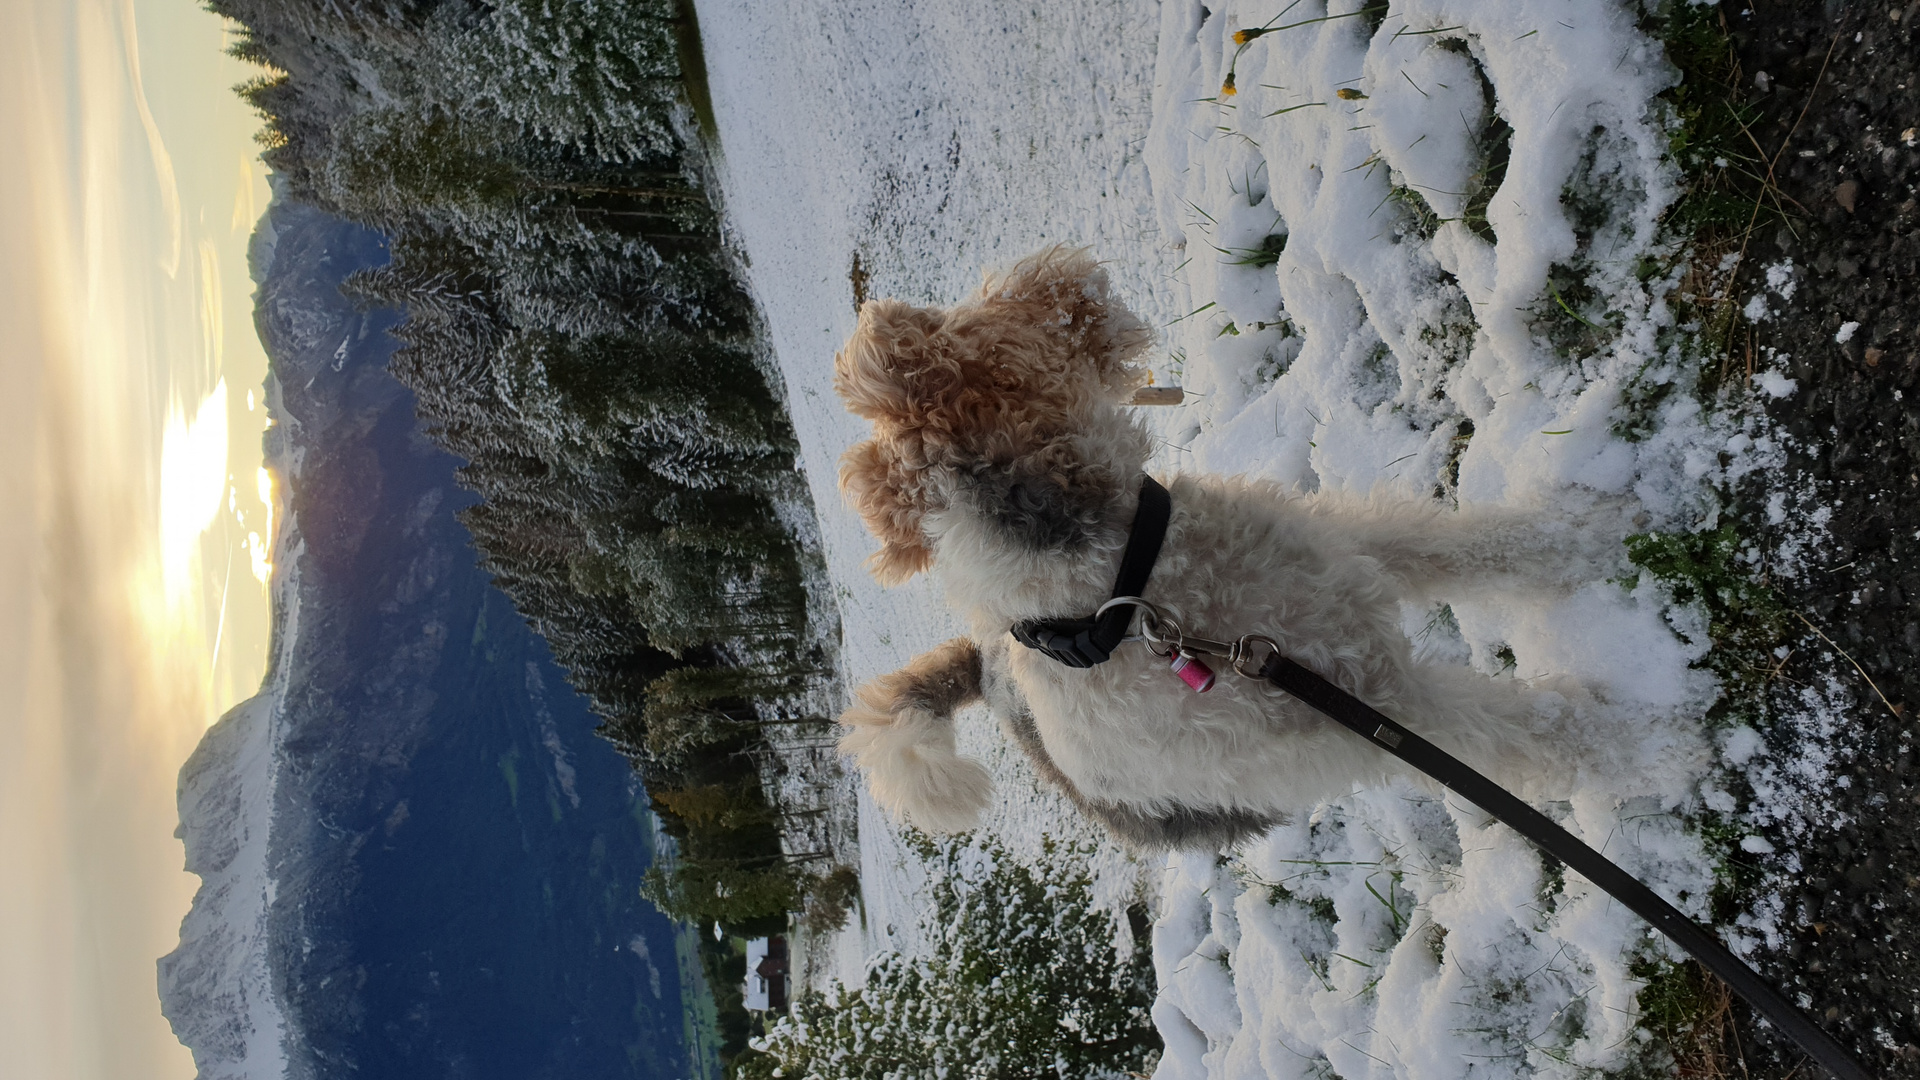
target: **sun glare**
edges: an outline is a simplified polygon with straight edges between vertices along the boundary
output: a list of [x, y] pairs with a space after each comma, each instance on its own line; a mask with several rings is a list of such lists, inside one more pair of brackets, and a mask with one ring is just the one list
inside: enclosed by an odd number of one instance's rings
[[266, 511], [266, 520], [263, 531], [250, 532], [245, 543], [254, 576], [263, 584], [269, 584], [273, 567], [271, 561], [271, 546], [273, 538], [273, 514], [274, 506], [272, 473], [264, 466], [257, 470], [256, 483], [258, 496]]
[[198, 583], [193, 572], [201, 536], [219, 512], [228, 492], [228, 416], [226, 383], [222, 378], [189, 417], [178, 404], [169, 410], [162, 441], [159, 536], [167, 597], [180, 600]]

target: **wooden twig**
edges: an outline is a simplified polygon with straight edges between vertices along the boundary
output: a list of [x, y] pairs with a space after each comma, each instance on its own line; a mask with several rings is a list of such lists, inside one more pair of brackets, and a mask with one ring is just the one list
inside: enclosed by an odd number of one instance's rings
[[1184, 390], [1177, 386], [1149, 386], [1139, 388], [1127, 403], [1136, 406], [1162, 406], [1181, 405], [1184, 400]]

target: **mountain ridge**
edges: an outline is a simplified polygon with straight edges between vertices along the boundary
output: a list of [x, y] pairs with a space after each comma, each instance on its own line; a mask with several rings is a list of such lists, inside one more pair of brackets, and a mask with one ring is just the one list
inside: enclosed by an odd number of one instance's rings
[[672, 925], [637, 897], [651, 855], [652, 821], [625, 760], [590, 733], [595, 719], [481, 568], [454, 511], [472, 500], [453, 483], [457, 461], [421, 435], [409, 392], [386, 372], [399, 312], [358, 306], [339, 291], [350, 273], [385, 261], [383, 237], [294, 202], [275, 202], [255, 243], [258, 326], [269, 356], [267, 457], [286, 504], [276, 552], [274, 658], [264, 690], [217, 723], [181, 774], [181, 834], [202, 884], [176, 950], [159, 963], [163, 1009], [206, 1079], [333, 1076], [345, 1071], [416, 1076], [662, 1075], [685, 1071], [679, 986], [663, 983], [652, 956], [672, 955]]

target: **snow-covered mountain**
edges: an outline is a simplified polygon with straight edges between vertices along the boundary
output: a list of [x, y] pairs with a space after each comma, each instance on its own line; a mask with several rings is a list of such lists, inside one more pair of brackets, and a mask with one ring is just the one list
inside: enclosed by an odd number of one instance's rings
[[159, 962], [163, 1006], [181, 1041], [191, 1047], [204, 1080], [285, 1076], [285, 1019], [273, 992], [266, 946], [274, 885], [267, 866], [275, 767], [274, 720], [285, 687], [271, 683], [261, 693], [234, 708], [210, 730], [183, 769], [180, 780], [181, 835], [187, 843], [187, 869], [203, 878], [193, 906], [182, 926], [180, 947]]
[[596, 723], [536, 637], [482, 572], [454, 511], [472, 498], [454, 484], [455, 461], [419, 433], [410, 394], [386, 372], [396, 312], [359, 309], [338, 287], [351, 271], [386, 261], [382, 236], [284, 201], [272, 207], [254, 246], [258, 325], [271, 362], [266, 456], [280, 492], [273, 662], [262, 691], [213, 727], [180, 776], [181, 834], [202, 884], [176, 950], [159, 963], [163, 1009], [206, 1079], [390, 1075], [653, 1077], [686, 1073], [680, 986], [651, 957], [675, 955], [672, 925], [637, 896], [652, 851], [652, 821], [627, 762], [590, 732]]

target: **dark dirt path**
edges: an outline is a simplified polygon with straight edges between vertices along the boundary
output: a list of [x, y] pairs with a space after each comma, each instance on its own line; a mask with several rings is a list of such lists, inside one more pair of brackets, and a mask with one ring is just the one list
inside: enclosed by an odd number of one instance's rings
[[[1775, 693], [1784, 697], [1839, 672], [1855, 699], [1847, 715], [1853, 756], [1839, 765], [1829, 803], [1845, 822], [1796, 843], [1798, 895], [1783, 895], [1788, 943], [1765, 967], [1882, 1077], [1920, 1077], [1920, 783], [1914, 710], [1920, 709], [1920, 379], [1920, 105], [1920, 3], [1725, 3], [1723, 8], [1759, 118], [1751, 130], [1770, 155], [1784, 143], [1774, 180], [1790, 203], [1791, 221], [1766, 225], [1753, 236], [1743, 271], [1746, 296], [1758, 291], [1766, 267], [1791, 258], [1798, 290], [1777, 316], [1754, 327], [1755, 351], [1785, 353], [1799, 392], [1769, 406], [1771, 417], [1796, 439], [1787, 471], [1757, 480], [1742, 492], [1741, 517], [1764, 534], [1764, 499], [1775, 491], [1812, 492], [1833, 514], [1828, 549], [1809, 553], [1806, 572], [1773, 585], [1859, 665], [1885, 698], [1809, 630], [1783, 666]], [[1730, 1061], [1732, 1075], [1786, 1077], [1802, 1059], [1741, 1016], [1736, 1031], [1745, 1061]]]

